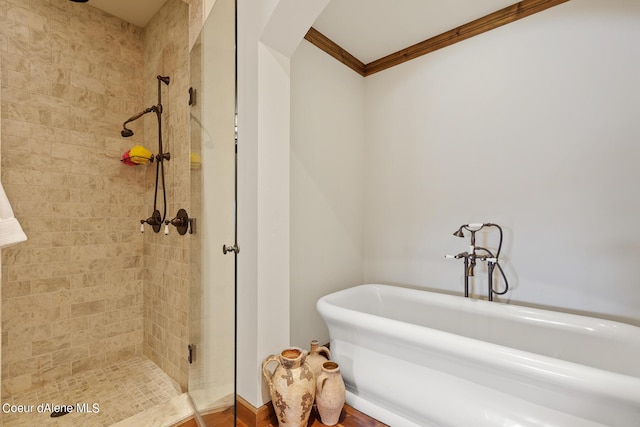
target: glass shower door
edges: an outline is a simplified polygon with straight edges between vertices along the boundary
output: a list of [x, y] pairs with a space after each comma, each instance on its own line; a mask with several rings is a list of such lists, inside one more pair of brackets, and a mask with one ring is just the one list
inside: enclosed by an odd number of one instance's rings
[[235, 103], [236, 97], [235, 0], [217, 0], [191, 53], [190, 121], [191, 125], [191, 196], [193, 216], [195, 220], [194, 235], [191, 241], [191, 293], [189, 367], [189, 394], [197, 411], [200, 423], [209, 426], [234, 426], [235, 382], [235, 298], [236, 224], [235, 210], [236, 198], [236, 176]]

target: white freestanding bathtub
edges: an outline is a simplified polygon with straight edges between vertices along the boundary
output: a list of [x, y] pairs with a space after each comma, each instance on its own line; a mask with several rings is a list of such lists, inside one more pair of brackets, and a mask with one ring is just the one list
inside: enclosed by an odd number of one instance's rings
[[385, 285], [362, 285], [325, 296], [318, 301], [317, 308], [329, 328], [331, 356], [339, 364], [347, 389], [347, 403], [393, 427], [414, 426], [501, 427], [550, 426], [566, 427], [581, 426], [640, 426], [640, 327], [595, 318]]

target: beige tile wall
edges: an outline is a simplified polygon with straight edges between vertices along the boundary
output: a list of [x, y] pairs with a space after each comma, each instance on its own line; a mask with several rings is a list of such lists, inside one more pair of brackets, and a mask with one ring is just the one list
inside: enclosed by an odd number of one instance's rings
[[[169, 0], [159, 11], [145, 28], [145, 47], [144, 52], [145, 74], [145, 102], [150, 105], [157, 102], [157, 74], [170, 76], [172, 82], [167, 86], [162, 85], [163, 121], [163, 149], [171, 154], [171, 160], [165, 163], [165, 172], [168, 204], [167, 219], [174, 218], [180, 208], [190, 211], [190, 169], [189, 165], [190, 133], [190, 124], [188, 98], [189, 80], [189, 5], [181, 0]], [[190, 242], [193, 236], [188, 234], [180, 236], [172, 225], [169, 235], [145, 233], [144, 250], [144, 353], [186, 389], [188, 380], [189, 304]], [[145, 135], [151, 140], [157, 141], [157, 122], [148, 120], [145, 124]]]
[[185, 103], [188, 80], [188, 6], [179, 0], [170, 0], [145, 31], [86, 5], [62, 0], [0, 0], [0, 45], [2, 85], [2, 181], [15, 212], [30, 240], [2, 252], [2, 393], [25, 390], [88, 368], [104, 366], [116, 360], [144, 353], [185, 386], [188, 368], [186, 361], [189, 257], [187, 236], [177, 236], [174, 228], [169, 236], [139, 231], [139, 220], [151, 214], [155, 167], [126, 167], [119, 162], [120, 155], [137, 142], [156, 152], [157, 134], [154, 116], [132, 125], [137, 135], [126, 140], [119, 137], [122, 122], [133, 114], [157, 102], [157, 74], [171, 75], [172, 83], [163, 92], [166, 150], [173, 156], [166, 169], [170, 217], [181, 207], [188, 209], [188, 108]]
[[196, 42], [196, 41], [199, 36], [203, 26], [205, 17], [204, 18], [204, 14], [205, 0], [182, 0], [189, 5], [189, 49], [191, 50]]

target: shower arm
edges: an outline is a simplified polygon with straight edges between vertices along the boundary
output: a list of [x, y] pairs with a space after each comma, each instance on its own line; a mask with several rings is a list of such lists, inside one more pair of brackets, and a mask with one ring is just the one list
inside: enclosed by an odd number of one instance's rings
[[137, 120], [143, 116], [149, 113], [154, 112], [159, 116], [162, 112], [162, 107], [159, 103], [159, 105], [155, 105], [150, 107], [135, 115], [126, 120], [123, 124], [122, 136], [133, 136], [133, 131], [126, 127], [127, 124], [133, 122]]
[[127, 120], [124, 122], [123, 126], [140, 118], [146, 114], [147, 114], [151, 112], [161, 113], [161, 106], [159, 105], [155, 105], [151, 107], [150, 107], [135, 115], [131, 117]]

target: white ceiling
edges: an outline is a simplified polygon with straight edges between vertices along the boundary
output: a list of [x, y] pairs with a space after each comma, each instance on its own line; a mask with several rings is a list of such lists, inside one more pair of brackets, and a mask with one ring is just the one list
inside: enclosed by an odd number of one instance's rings
[[167, 0], [90, 0], [87, 4], [102, 10], [110, 14], [118, 17], [137, 26], [144, 28], [149, 21], [161, 7], [165, 4]]
[[[515, 3], [517, 0], [332, 0], [312, 26], [364, 63], [368, 63], [459, 26]], [[168, 0], [89, 0], [88, 4], [143, 28], [151, 18]]]
[[312, 26], [365, 64], [366, 64], [469, 22], [516, 3], [518, 0], [332, 0]]

